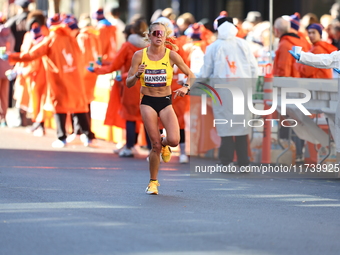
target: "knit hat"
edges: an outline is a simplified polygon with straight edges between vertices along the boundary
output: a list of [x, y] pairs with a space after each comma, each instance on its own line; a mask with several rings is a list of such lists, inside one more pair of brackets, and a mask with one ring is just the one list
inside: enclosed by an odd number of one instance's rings
[[71, 30], [75, 29], [79, 29], [79, 28], [77, 24], [77, 20], [73, 18], [67, 18], [63, 20], [62, 23], [69, 25], [68, 26]]
[[94, 12], [92, 18], [98, 20], [98, 21], [101, 20], [105, 19], [103, 8], [98, 9], [95, 13]]
[[289, 16], [290, 24], [291, 24], [291, 28], [296, 29], [294, 30], [299, 30], [300, 24], [300, 14], [297, 12], [295, 12], [294, 15]]
[[61, 24], [60, 14], [58, 13], [57, 12], [54, 16], [50, 17], [47, 21], [47, 26], [50, 27], [52, 26]]
[[219, 19], [227, 17], [228, 15], [227, 11], [221, 11], [218, 17], [215, 19], [213, 24], [214, 30], [217, 30], [218, 26], [218, 21]]
[[224, 22], [228, 22], [232, 24], [233, 24], [233, 18], [229, 17], [224, 17], [217, 20], [218, 25], [216, 26], [218, 27], [224, 23]]
[[316, 29], [319, 33], [321, 37], [322, 35], [323, 26], [321, 24], [317, 23], [313, 23], [313, 24], [308, 25], [306, 29], [308, 31], [310, 29]]
[[36, 22], [32, 24], [30, 32], [31, 32], [32, 36], [34, 39], [38, 39], [41, 35], [42, 36], [40, 25]]
[[14, 4], [15, 3], [17, 5], [21, 6], [23, 8], [28, 8], [28, 7], [31, 2], [32, 1], [26, 0], [15, 0]]
[[184, 34], [188, 37], [192, 39], [201, 40], [201, 27], [202, 25], [198, 23], [195, 23], [191, 25], [185, 30]]
[[60, 16], [60, 20], [62, 21], [66, 19], [71, 19], [69, 18], [76, 20], [75, 16], [72, 14], [61, 13]]

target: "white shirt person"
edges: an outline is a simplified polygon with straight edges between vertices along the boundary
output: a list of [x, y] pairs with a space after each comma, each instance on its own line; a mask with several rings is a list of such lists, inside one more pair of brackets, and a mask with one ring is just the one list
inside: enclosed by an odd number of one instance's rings
[[[308, 52], [302, 52], [299, 54], [295, 54], [291, 51], [289, 51], [297, 60], [297, 62], [303, 64], [311, 66], [318, 68], [324, 68], [326, 69], [333, 68], [336, 72], [340, 73], [340, 51], [335, 51], [329, 54], [315, 54]], [[340, 109], [339, 94], [339, 90], [338, 93], [338, 101], [336, 109], [335, 118], [335, 133], [336, 131], [335, 137], [336, 149], [337, 153], [340, 153]]]

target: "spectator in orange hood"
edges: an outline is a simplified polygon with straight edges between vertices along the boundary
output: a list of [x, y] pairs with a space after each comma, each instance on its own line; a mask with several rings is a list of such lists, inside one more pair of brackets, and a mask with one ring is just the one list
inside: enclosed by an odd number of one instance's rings
[[35, 46], [26, 53], [15, 53], [9, 55], [9, 61], [15, 61], [28, 62], [46, 55], [48, 65], [46, 70], [50, 96], [55, 113], [55, 118], [57, 126], [57, 133], [58, 139], [51, 146], [61, 148], [66, 145], [66, 139], [67, 135], [65, 126], [66, 122], [67, 113], [74, 113], [78, 116], [83, 133], [86, 135], [86, 141], [84, 141], [84, 145], [88, 146], [91, 141], [91, 137], [89, 137], [89, 127], [86, 114], [88, 109], [82, 78], [83, 68], [80, 57], [80, 51], [77, 43], [75, 37], [71, 35], [71, 28], [76, 25], [75, 22], [69, 22], [68, 25], [64, 24], [52, 26], [51, 31], [49, 36], [45, 37], [43, 41]]
[[290, 22], [282, 17], [280, 17], [275, 20], [274, 25], [274, 31], [275, 37], [280, 38], [278, 48], [275, 55], [273, 71], [274, 76], [287, 77], [300, 77], [299, 73], [294, 66], [295, 60], [289, 53], [288, 51], [292, 49], [293, 46], [303, 46], [299, 36], [294, 33], [289, 33], [290, 29]]
[[[321, 24], [315, 23], [314, 24], [310, 24], [307, 28], [309, 38], [313, 45], [310, 51], [311, 53], [318, 54], [329, 54], [334, 51], [338, 51], [336, 47], [324, 41], [321, 41], [322, 32], [323, 28]], [[301, 77], [306, 78], [312, 78], [329, 79], [333, 78], [333, 76], [332, 69], [322, 69], [297, 63], [295, 63], [295, 67], [298, 69], [301, 74]]]
[[[46, 73], [43, 62], [45, 57], [28, 62], [22, 63], [17, 63], [14, 69], [20, 70], [20, 74], [18, 74], [15, 85], [15, 96], [17, 107], [27, 109], [31, 114], [31, 118], [33, 122], [32, 126], [26, 129], [29, 132], [33, 133], [34, 136], [43, 136], [45, 132], [44, 125], [45, 113], [43, 107], [45, 105], [47, 88]], [[45, 36], [43, 33], [42, 27], [36, 22], [33, 23], [29, 22], [31, 24], [30, 31], [25, 34], [24, 40], [21, 49], [22, 52], [27, 52], [42, 41]]]
[[[91, 19], [87, 14], [83, 14], [80, 18], [79, 25], [82, 26], [80, 30], [77, 29], [72, 31], [79, 32], [76, 37], [82, 56], [82, 63], [84, 66], [81, 69], [85, 70], [87, 63], [97, 61], [99, 56], [101, 56], [101, 49], [99, 39], [99, 33], [96, 29], [91, 26]], [[86, 101], [88, 105], [88, 110], [87, 117], [90, 129], [90, 137], [93, 139], [95, 136], [91, 129], [91, 114], [90, 105], [94, 98], [94, 91], [97, 79], [97, 75], [90, 72], [85, 71], [82, 78], [84, 83], [84, 87], [86, 96]], [[78, 134], [81, 134], [81, 128], [77, 116], [73, 116], [73, 133], [67, 137], [67, 142], [69, 143], [75, 140]]]
[[[298, 21], [294, 19], [290, 19], [286, 17], [281, 17], [275, 20], [274, 25], [274, 31], [275, 37], [280, 38], [278, 48], [275, 55], [273, 71], [274, 76], [287, 77], [301, 77], [300, 72], [296, 69], [295, 64], [295, 60], [293, 56], [288, 56], [290, 55], [288, 51], [292, 49], [293, 46], [301, 46], [304, 51], [308, 51], [309, 50], [306, 45], [297, 34], [295, 31], [298, 29]], [[280, 130], [280, 138], [288, 139], [288, 127], [282, 127]], [[299, 157], [296, 159], [300, 160], [303, 159]], [[297, 140], [301, 141], [298, 137]], [[291, 29], [291, 25], [294, 27]]]
[[111, 63], [113, 60], [117, 50], [116, 39], [116, 27], [111, 24], [107, 19], [105, 19], [103, 10], [104, 9], [100, 8], [93, 15], [93, 19], [97, 20], [97, 28], [99, 32], [99, 40], [101, 44], [102, 56], [102, 61], [105, 62]]
[[[31, 118], [33, 122], [32, 126], [26, 129], [29, 132], [33, 133], [34, 136], [43, 136], [45, 133], [44, 125], [45, 113], [43, 107], [45, 103], [47, 87], [46, 82], [46, 76], [45, 69], [43, 65], [43, 59], [38, 59], [29, 63], [17, 63], [18, 67], [20, 65], [24, 66], [27, 65], [30, 73], [29, 77], [25, 79], [22, 77], [17, 77], [16, 82], [19, 85], [28, 87], [29, 99], [29, 108], [32, 113]], [[46, 25], [46, 19], [44, 13], [40, 10], [35, 10], [30, 12], [27, 18], [27, 24], [26, 24], [28, 32], [25, 34], [22, 46], [20, 51], [27, 51], [35, 45], [41, 42], [45, 36], [48, 36], [49, 30]], [[18, 98], [17, 101], [18, 104]]]
[[[139, 130], [139, 124], [142, 120], [142, 119], [139, 107], [140, 99], [140, 83], [138, 80], [135, 86], [131, 88], [126, 87], [126, 80], [129, 69], [131, 65], [133, 55], [138, 51], [148, 46], [150, 44], [144, 40], [144, 32], [149, 28], [144, 20], [145, 19], [139, 19], [131, 26], [133, 34], [132, 34], [127, 37], [127, 41], [123, 44], [121, 48], [117, 53], [114, 60], [111, 65], [99, 67], [95, 68], [94, 72], [98, 74], [104, 74], [119, 70], [123, 71], [121, 81], [116, 79], [110, 95], [110, 100], [106, 115], [105, 122], [106, 125], [116, 125], [120, 118], [121, 119], [125, 120], [126, 138], [126, 145], [121, 150], [117, 150], [120, 157], [133, 157], [134, 155], [132, 149], [136, 142], [137, 135], [136, 130]], [[118, 112], [119, 116], [115, 116]]]
[[[91, 26], [91, 19], [85, 16], [79, 21], [83, 26], [80, 30], [77, 36], [77, 41], [81, 51], [83, 55], [83, 60], [85, 65], [90, 62], [94, 62], [98, 60], [98, 57], [102, 56], [101, 47], [99, 39], [99, 32], [95, 28]], [[90, 72], [85, 72], [85, 85], [87, 100], [89, 104], [94, 98], [94, 89], [97, 79], [97, 75]]]

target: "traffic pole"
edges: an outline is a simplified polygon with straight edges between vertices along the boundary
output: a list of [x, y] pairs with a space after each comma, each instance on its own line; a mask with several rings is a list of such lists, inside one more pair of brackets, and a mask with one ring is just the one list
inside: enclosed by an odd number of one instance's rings
[[[263, 138], [262, 145], [262, 163], [266, 164], [270, 164], [271, 162], [271, 129], [272, 125], [271, 121], [267, 121], [268, 119], [272, 119], [272, 114], [271, 114], [264, 116]], [[270, 63], [266, 65], [263, 89], [263, 96], [264, 110], [266, 110], [270, 109], [270, 107], [272, 100], [273, 94], [272, 96], [273, 88], [273, 82], [272, 67], [272, 63], [271, 65]]]

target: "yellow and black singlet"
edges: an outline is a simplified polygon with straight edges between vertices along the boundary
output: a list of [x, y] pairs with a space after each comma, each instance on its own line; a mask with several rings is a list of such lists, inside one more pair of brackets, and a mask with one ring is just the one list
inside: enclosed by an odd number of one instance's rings
[[146, 87], [161, 87], [170, 86], [172, 82], [173, 72], [173, 67], [171, 66], [170, 59], [170, 51], [167, 47], [165, 54], [163, 58], [157, 61], [153, 61], [148, 58], [147, 51], [148, 47], [143, 49], [142, 62], [145, 66], [146, 64], [145, 72], [141, 75], [140, 79], [141, 83], [141, 86]]

